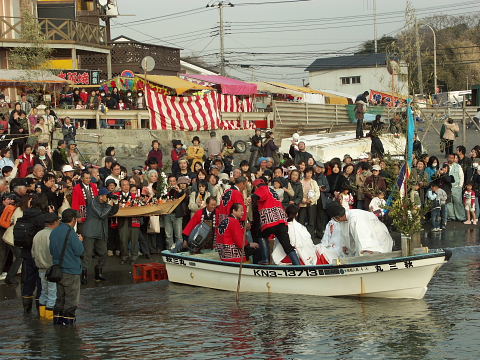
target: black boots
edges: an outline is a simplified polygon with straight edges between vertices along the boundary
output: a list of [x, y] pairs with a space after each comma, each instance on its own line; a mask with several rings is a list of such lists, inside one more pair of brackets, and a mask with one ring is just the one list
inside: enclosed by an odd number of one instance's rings
[[292, 262], [292, 265], [301, 265], [300, 260], [295, 250], [293, 251], [291, 251], [288, 255], [290, 258]]
[[106, 281], [106, 278], [103, 277], [102, 272], [102, 268], [97, 266], [95, 268], [95, 281]]
[[22, 297], [23, 306], [24, 312], [24, 314], [31, 314], [33, 303], [33, 297]]
[[87, 275], [87, 271], [85, 268], [83, 271], [82, 269], [81, 279], [81, 283], [82, 285], [86, 285], [88, 281]]
[[53, 323], [54, 325], [67, 326], [72, 326], [75, 324], [76, 320], [76, 316], [62, 312], [56, 311], [54, 309], [53, 314]]

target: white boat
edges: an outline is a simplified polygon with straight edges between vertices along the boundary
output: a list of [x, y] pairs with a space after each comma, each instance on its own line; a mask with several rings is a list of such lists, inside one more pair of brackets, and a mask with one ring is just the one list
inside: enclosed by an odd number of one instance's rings
[[[412, 256], [402, 257], [399, 251], [387, 254], [380, 254], [342, 259], [343, 264], [335, 265], [297, 266], [287, 266], [243, 264], [240, 291], [245, 292], [278, 293], [323, 296], [351, 296], [393, 298], [408, 298], [419, 299], [423, 298], [427, 290], [427, 286], [438, 269], [451, 258], [451, 250], [439, 249], [422, 252]], [[163, 250], [162, 254], [168, 275], [168, 279], [172, 282], [221, 290], [236, 291], [240, 264], [221, 261], [215, 251], [192, 255], [188, 253], [174, 253]]]

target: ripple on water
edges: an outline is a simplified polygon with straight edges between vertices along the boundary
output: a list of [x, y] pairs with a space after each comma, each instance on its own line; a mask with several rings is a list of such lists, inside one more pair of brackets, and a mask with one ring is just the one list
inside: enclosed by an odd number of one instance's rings
[[0, 358], [11, 359], [229, 359], [341, 359], [478, 359], [478, 334], [480, 323], [480, 245], [455, 249], [452, 260], [439, 271], [432, 281], [424, 300], [396, 300], [344, 298], [321, 298], [305, 296], [254, 294], [241, 294], [240, 306], [235, 305], [233, 293], [171, 284], [165, 282], [95, 288], [82, 291], [78, 325], [75, 329], [58, 329], [34, 319], [23, 319], [18, 300], [3, 301], [0, 313], [0, 336], [2, 340]]

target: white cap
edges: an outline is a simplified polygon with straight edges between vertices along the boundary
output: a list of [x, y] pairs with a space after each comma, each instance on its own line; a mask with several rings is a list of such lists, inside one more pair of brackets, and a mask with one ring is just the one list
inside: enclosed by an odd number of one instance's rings
[[65, 165], [64, 167], [63, 165], [62, 172], [68, 172], [75, 171], [74, 168], [73, 168], [69, 165]]
[[367, 154], [363, 152], [363, 153], [360, 154], [358, 158], [361, 159], [368, 159], [368, 155]]
[[381, 167], [378, 165], [374, 165], [372, 168], [372, 170], [374, 170], [381, 171]]

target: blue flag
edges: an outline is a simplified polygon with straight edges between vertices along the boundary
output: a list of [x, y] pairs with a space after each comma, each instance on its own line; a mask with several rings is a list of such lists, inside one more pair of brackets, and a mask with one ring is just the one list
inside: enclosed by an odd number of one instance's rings
[[413, 159], [413, 146], [415, 130], [415, 119], [412, 107], [411, 106], [412, 99], [408, 99], [407, 102], [407, 115], [409, 122], [408, 120], [407, 137], [407, 157], [406, 161], [408, 162], [408, 166], [411, 168], [412, 167]]

